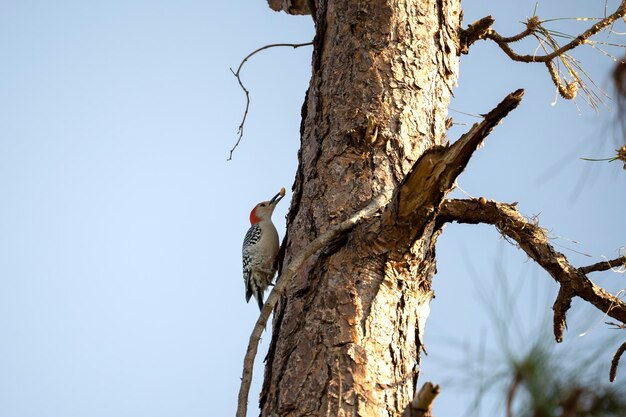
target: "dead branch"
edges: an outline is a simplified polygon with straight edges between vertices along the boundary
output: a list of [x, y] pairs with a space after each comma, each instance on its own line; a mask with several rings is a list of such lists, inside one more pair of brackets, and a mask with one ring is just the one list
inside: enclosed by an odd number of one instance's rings
[[407, 406], [400, 417], [432, 417], [432, 406], [436, 397], [440, 394], [440, 389], [439, 385], [435, 385], [430, 382], [425, 382], [421, 389], [416, 393], [411, 403], [407, 405]]
[[[566, 44], [560, 47], [550, 35], [548, 30], [544, 28], [538, 16], [533, 16], [527, 20], [525, 29], [518, 34], [508, 37], [502, 36], [491, 27], [495, 20], [490, 16], [480, 19], [470, 25], [460, 33], [460, 53], [467, 54], [471, 45], [479, 39], [489, 39], [495, 42], [502, 51], [513, 61], [529, 63], [545, 63], [552, 80], [561, 96], [567, 99], [572, 99], [576, 97], [579, 85], [582, 87], [589, 99], [590, 105], [594, 106], [594, 102], [599, 100], [595, 93], [587, 89], [586, 85], [577, 72], [572, 67], [580, 67], [567, 53], [571, 50], [588, 42], [589, 38], [605, 29], [617, 20], [626, 16], [626, 0], [623, 0], [614, 13], [602, 19]], [[515, 52], [509, 45], [532, 35], [542, 41], [542, 35], [553, 50], [545, 55], [522, 55]], [[560, 59], [572, 77], [572, 82], [564, 83], [559, 75], [554, 62], [556, 58]]]
[[501, 233], [516, 242], [527, 255], [542, 267], [560, 284], [561, 288], [554, 306], [554, 330], [556, 341], [561, 343], [565, 326], [565, 314], [573, 296], [580, 297], [608, 315], [626, 324], [626, 303], [593, 283], [582, 270], [572, 266], [564, 255], [556, 251], [550, 243], [545, 231], [522, 216], [517, 210], [515, 205], [499, 203], [491, 201], [465, 200], [452, 199], [444, 201], [437, 218], [438, 224], [455, 221], [461, 223], [483, 223], [495, 225]]
[[483, 116], [485, 118], [480, 122], [474, 124], [468, 132], [464, 134], [444, 151], [445, 163], [450, 166], [447, 168], [450, 172], [450, 177], [444, 185], [450, 192], [456, 179], [466, 167], [473, 154], [482, 144], [484, 140], [499, 123], [513, 110], [519, 105], [524, 94], [524, 89], [518, 89], [508, 95], [493, 109]]
[[616, 373], [619, 362], [622, 355], [626, 350], [626, 342], [624, 342], [618, 349], [613, 357], [610, 369], [610, 374], [609, 378], [611, 382], [615, 382], [614, 381], [616, 377]]
[[468, 54], [470, 46], [478, 40], [484, 39], [485, 35], [495, 21], [491, 16], [486, 16], [476, 21], [469, 25], [467, 29], [461, 31], [460, 36], [460, 43], [459, 54]]
[[623, 18], [626, 14], [626, 1], [622, 1], [615, 12], [601, 20], [579, 35], [567, 44], [545, 55], [519, 55], [512, 50], [509, 45], [512, 41], [511, 39], [519, 40], [531, 33], [534, 33], [536, 27], [538, 27], [538, 20], [535, 15], [527, 21], [527, 29], [521, 33], [531, 32], [521, 37], [521, 34], [508, 38], [500, 36], [495, 30], [491, 29], [485, 34], [485, 38], [493, 40], [511, 59], [515, 61], [528, 63], [535, 62], [548, 62], [583, 44], [592, 36], [605, 29], [618, 19]]
[[397, 190], [393, 201], [384, 214], [384, 221], [387, 226], [395, 228], [394, 233], [387, 234], [394, 237], [393, 242], [382, 242], [388, 249], [399, 248], [404, 248], [419, 235], [429, 220], [433, 218], [437, 208], [447, 193], [453, 189], [456, 180], [468, 164], [473, 154], [480, 146], [493, 129], [513, 110], [519, 105], [525, 90], [519, 89], [508, 95], [493, 109], [483, 116], [483, 120], [473, 125], [469, 131], [461, 136], [458, 140], [448, 147], [433, 147], [422, 155], [415, 163]]
[[584, 274], [587, 274], [591, 272], [598, 272], [605, 271], [610, 269], [617, 268], [624, 266], [626, 266], [626, 255], [616, 258], [611, 260], [603, 261], [590, 265], [578, 268], [579, 271]]
[[232, 156], [234, 151], [238, 146], [243, 136], [245, 122], [249, 111], [250, 99], [249, 90], [247, 90], [242, 81], [240, 75], [243, 65], [254, 55], [259, 52], [270, 48], [279, 47], [291, 47], [295, 49], [304, 46], [308, 46], [314, 44], [311, 42], [298, 44], [286, 43], [270, 44], [259, 48], [247, 55], [240, 63], [236, 71], [234, 71], [231, 67], [230, 70], [236, 78], [246, 97], [246, 104], [242, 120], [238, 128], [238, 138], [235, 144], [231, 149], [227, 161], [232, 160]]
[[365, 207], [349, 218], [335, 225], [311, 242], [299, 253], [295, 256], [281, 274], [264, 304], [250, 337], [244, 360], [240, 389], [238, 399], [237, 417], [246, 417], [247, 409], [247, 403], [255, 359], [260, 339], [269, 318], [282, 293], [308, 258], [335, 241], [338, 236], [350, 230], [363, 221], [374, 216], [382, 208], [388, 203], [391, 197], [391, 190], [387, 190], [374, 199]]

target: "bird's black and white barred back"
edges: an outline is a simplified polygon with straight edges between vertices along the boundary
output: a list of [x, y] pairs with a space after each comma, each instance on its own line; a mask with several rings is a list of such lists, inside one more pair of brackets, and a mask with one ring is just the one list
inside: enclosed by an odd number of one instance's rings
[[262, 297], [264, 289], [259, 287], [258, 280], [252, 278], [253, 270], [257, 265], [256, 258], [254, 255], [255, 248], [253, 247], [261, 240], [262, 230], [259, 224], [253, 224], [248, 230], [245, 236], [242, 248], [243, 274], [246, 292], [246, 302], [249, 302], [250, 298], [254, 295], [261, 309], [263, 304]]
[[261, 234], [261, 227], [257, 224], [253, 224], [248, 230], [245, 236], [242, 248], [242, 252], [245, 254], [246, 248], [256, 244], [260, 240]]

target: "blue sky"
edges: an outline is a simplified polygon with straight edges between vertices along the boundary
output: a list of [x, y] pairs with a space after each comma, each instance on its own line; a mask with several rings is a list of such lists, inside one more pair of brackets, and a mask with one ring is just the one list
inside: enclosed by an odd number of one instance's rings
[[[233, 415], [244, 352], [258, 309], [244, 302], [240, 250], [251, 207], [286, 187], [289, 193], [274, 215], [281, 237], [296, 166], [301, 105], [310, 75], [310, 48], [269, 50], [252, 58], [241, 74], [253, 98], [243, 141], [228, 163], [245, 102], [231, 71], [251, 51], [267, 43], [309, 41], [313, 35], [312, 19], [271, 12], [264, 1], [139, 1], [40, 1], [0, 2], [0, 248], [0, 415], [4, 417], [216, 416]], [[460, 78], [452, 108], [466, 113], [485, 113], [511, 91], [526, 87], [524, 102], [491, 135], [458, 182], [471, 195], [518, 203], [522, 213], [539, 216], [540, 223], [554, 233], [556, 249], [565, 253], [576, 266], [616, 256], [624, 242], [624, 173], [618, 163], [589, 163], [577, 157], [609, 157], [618, 144], [612, 125], [614, 110], [610, 99], [597, 113], [579, 100], [578, 107], [561, 99], [553, 107], [554, 89], [544, 67], [510, 62], [494, 45], [479, 41], [461, 61]], [[436, 294], [426, 332], [427, 350], [421, 378], [444, 385], [436, 410], [440, 415], [461, 415], [476, 390], [454, 382], [477, 346], [499, 346], [488, 304], [507, 286], [518, 301], [519, 326], [511, 326], [518, 348], [551, 325], [545, 323], [557, 289], [551, 279], [490, 227], [449, 225], [439, 240]], [[492, 13], [497, 31], [510, 35], [522, 29], [519, 21], [532, 14], [533, 1], [477, 2], [465, 3], [465, 23]], [[584, 349], [609, 333], [600, 324], [586, 337], [575, 336], [603, 318], [601, 314], [576, 301], [564, 350]], [[579, 0], [546, 2], [538, 7], [540, 17], [601, 16], [604, 5]], [[599, 86], [610, 92], [611, 60], [590, 48], [575, 52]], [[613, 292], [625, 287], [623, 274], [595, 275], [596, 282]], [[564, 21], [557, 26], [575, 34], [592, 23]], [[476, 119], [451, 111], [456, 123], [473, 123]], [[457, 125], [449, 133], [454, 141], [469, 126]], [[258, 391], [262, 375], [258, 364], [253, 389]], [[602, 41], [619, 42], [621, 37], [601, 35]], [[255, 392], [251, 393], [250, 415], [255, 415]], [[269, 340], [268, 333], [261, 344], [261, 358]]]

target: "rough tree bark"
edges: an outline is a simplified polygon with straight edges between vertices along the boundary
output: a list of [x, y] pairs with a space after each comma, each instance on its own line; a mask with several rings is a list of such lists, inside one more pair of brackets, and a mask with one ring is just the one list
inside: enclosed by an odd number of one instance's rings
[[[284, 265], [319, 234], [356, 212], [384, 190], [395, 189], [424, 152], [445, 142], [447, 108], [457, 73], [460, 8], [459, 0], [397, 1], [320, 0], [316, 2], [316, 33], [312, 78], [302, 111], [301, 144], [299, 166], [287, 223]], [[362, 224], [306, 264], [294, 278], [275, 312], [273, 330], [260, 403], [263, 416], [339, 415], [344, 416], [393, 416], [401, 414], [415, 394], [421, 347], [420, 334], [429, 311], [432, 277], [436, 270], [434, 245], [438, 233], [434, 226], [433, 208], [428, 201], [416, 211], [424, 220], [418, 232], [411, 234], [409, 244], [396, 246], [394, 233], [403, 227], [387, 228], [381, 216]]]
[[[466, 53], [473, 42], [482, 39], [495, 40], [501, 48], [511, 50], [508, 44], [535, 33], [541, 22], [529, 18], [526, 31], [506, 39], [489, 28], [494, 20], [487, 16], [461, 31], [460, 0], [359, 1], [355, 0], [269, 0], [270, 8], [294, 14], [313, 14], [316, 27], [312, 65], [312, 77], [302, 110], [301, 143], [298, 168], [279, 268], [279, 279], [256, 324], [245, 359], [237, 416], [245, 416], [253, 362], [259, 337], [274, 306], [273, 328], [260, 400], [261, 416], [407, 416], [430, 415], [430, 405], [439, 388], [428, 384], [416, 395], [423, 333], [432, 295], [431, 282], [436, 270], [435, 244], [444, 222], [490, 223], [512, 239], [561, 285], [554, 307], [554, 330], [557, 341], [562, 340], [566, 313], [573, 297], [580, 297], [626, 325], [626, 303], [593, 284], [585, 274], [626, 262], [626, 256], [577, 269], [552, 247], [542, 229], [521, 216], [513, 206], [480, 200], [444, 200], [471, 157], [492, 129], [522, 101], [523, 89], [511, 93], [452, 145], [445, 142], [447, 108], [457, 76], [459, 53]], [[626, 0], [614, 12], [560, 49], [570, 50], [626, 14]], [[553, 68], [553, 53], [531, 60]], [[620, 347], [612, 369], [616, 369], [622, 351]], [[575, 79], [567, 87], [574, 91], [579, 82]], [[551, 72], [556, 86], [563, 82]], [[286, 266], [284, 277], [280, 275], [282, 265]]]

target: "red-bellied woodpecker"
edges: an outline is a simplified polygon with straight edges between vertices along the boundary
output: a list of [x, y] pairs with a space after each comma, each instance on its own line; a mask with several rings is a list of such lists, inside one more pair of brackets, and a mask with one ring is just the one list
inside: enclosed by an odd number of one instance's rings
[[270, 201], [265, 201], [258, 204], [253, 208], [250, 214], [250, 220], [251, 226], [245, 236], [242, 249], [243, 265], [243, 273], [246, 291], [246, 301], [248, 302], [253, 294], [261, 310], [263, 306], [263, 293], [271, 283], [277, 268], [276, 259], [279, 249], [278, 233], [271, 219], [272, 214], [276, 206], [286, 193], [283, 187]]

